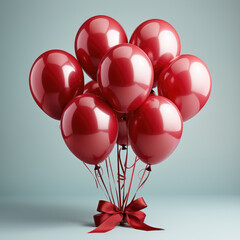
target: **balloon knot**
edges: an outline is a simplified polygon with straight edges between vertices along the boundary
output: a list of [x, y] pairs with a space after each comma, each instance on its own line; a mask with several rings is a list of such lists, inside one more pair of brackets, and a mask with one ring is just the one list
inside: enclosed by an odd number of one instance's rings
[[126, 150], [127, 148], [127, 146], [126, 145], [122, 145], [122, 150]]
[[119, 118], [122, 120], [125, 121], [127, 120], [125, 114]]
[[95, 169], [93, 170], [99, 170], [101, 167], [99, 165], [95, 165]]
[[148, 165], [147, 169], [146, 167], [146, 171], [152, 172], [151, 171], [151, 165]]

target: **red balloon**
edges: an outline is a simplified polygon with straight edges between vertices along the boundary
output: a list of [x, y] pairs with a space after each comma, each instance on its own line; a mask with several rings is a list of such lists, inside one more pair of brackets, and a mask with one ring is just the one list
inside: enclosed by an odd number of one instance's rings
[[158, 91], [159, 95], [165, 96], [171, 100], [176, 104], [182, 115], [183, 121], [190, 119], [198, 113], [206, 103], [210, 95], [212, 83], [210, 73], [206, 65], [198, 58], [192, 55], [181, 55], [171, 62], [169, 66], [165, 68], [160, 76], [158, 86]]
[[83, 73], [81, 67], [78, 62], [73, 56], [66, 52], [59, 50], [50, 50], [40, 55], [34, 63], [31, 69], [29, 79], [29, 83], [31, 92], [34, 99], [40, 108], [47, 114], [51, 117], [55, 119], [60, 120], [64, 108], [71, 99], [76, 96], [77, 92], [82, 93], [84, 85], [84, 78]]
[[100, 16], [95, 16], [89, 19], [85, 22], [83, 24], [78, 31], [75, 40], [75, 50], [77, 58], [81, 65], [85, 71], [93, 80], [97, 80], [97, 71], [99, 63], [102, 58], [107, 52], [110, 48], [119, 44], [128, 42], [126, 34], [124, 30], [120, 24], [115, 20], [107, 16], [99, 15]]
[[174, 151], [178, 144], [180, 140], [182, 133], [183, 124], [181, 116], [176, 106], [169, 100], [161, 96], [149, 96], [142, 106], [133, 113], [130, 117], [128, 125], [130, 143], [134, 152], [141, 160], [147, 164], [156, 164], [162, 161], [170, 155]]
[[116, 116], [118, 120], [118, 134], [117, 143], [122, 146], [127, 146], [129, 145], [128, 134], [128, 128], [127, 126], [128, 116], [129, 118], [128, 114], [126, 114], [120, 113], [115, 111]]
[[98, 72], [98, 80], [99, 86], [103, 95], [115, 110], [126, 113], [136, 109], [146, 100], [151, 90], [152, 85], [153, 81], [153, 70], [152, 65], [148, 57], [141, 49], [134, 45], [130, 44], [122, 44], [112, 48], [105, 56], [104, 56], [99, 65]]
[[168, 22], [158, 19], [152, 19], [142, 23], [142, 24], [138, 26], [131, 36], [130, 43], [134, 44], [143, 49], [150, 59], [153, 65], [154, 71], [154, 82], [153, 87], [157, 86], [158, 79], [161, 72], [166, 65], [174, 58], [180, 54], [181, 48], [180, 40], [178, 35], [176, 31]]
[[[122, 146], [124, 145], [125, 146], [129, 145], [128, 137], [127, 120], [128, 116], [126, 114], [117, 112], [118, 111], [114, 111], [118, 121], [118, 134], [117, 143]], [[91, 81], [85, 85], [84, 88], [84, 94], [93, 94], [98, 96], [105, 100], [100, 90], [98, 83], [94, 81]]]
[[83, 93], [86, 94], [93, 94], [98, 96], [104, 99], [104, 98], [100, 90], [98, 83], [95, 81], [91, 81], [89, 82], [84, 86], [84, 90]]
[[72, 153], [81, 160], [86, 163], [95, 165], [101, 163], [109, 155], [113, 148], [117, 138], [118, 130], [118, 125], [116, 117], [114, 113], [110, 107], [103, 101], [98, 97], [92, 94], [84, 94], [76, 97], [68, 104], [63, 113], [61, 121], [61, 127], [62, 135], [66, 144]]

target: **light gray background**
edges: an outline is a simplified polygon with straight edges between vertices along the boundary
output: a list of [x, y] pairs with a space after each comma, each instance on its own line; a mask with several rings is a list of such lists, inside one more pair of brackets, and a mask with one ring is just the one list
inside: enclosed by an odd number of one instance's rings
[[[182, 139], [176, 151], [164, 162], [154, 167], [151, 177], [141, 195], [160, 197], [171, 195], [213, 195], [220, 196], [240, 195], [240, 153], [239, 149], [240, 121], [239, 93], [240, 87], [239, 71], [240, 37], [240, 1], [186, 1], [163, 1], [159, 0], [135, 1], [69, 1], [6, 1], [0, 0], [0, 7], [0, 141], [0, 197], [23, 197], [27, 198], [48, 196], [59, 197], [65, 196], [76, 197], [92, 196], [96, 201], [103, 196], [101, 192], [97, 191], [90, 175], [83, 166], [81, 162], [72, 155], [65, 145], [61, 135], [58, 122], [45, 115], [36, 105], [29, 91], [28, 76], [32, 63], [43, 52], [52, 49], [61, 49], [69, 52], [74, 55], [74, 40], [77, 30], [84, 21], [93, 15], [102, 14], [108, 15], [116, 19], [124, 28], [129, 38], [134, 29], [143, 21], [152, 18], [161, 18], [171, 23], [179, 34], [182, 46], [182, 53], [187, 53], [195, 55], [202, 59], [208, 66], [212, 76], [213, 86], [209, 101], [200, 113], [192, 119], [184, 124], [184, 130]], [[85, 74], [85, 83], [90, 80]], [[112, 155], [112, 161], [115, 161], [115, 155]], [[88, 207], [95, 208], [95, 204]]]

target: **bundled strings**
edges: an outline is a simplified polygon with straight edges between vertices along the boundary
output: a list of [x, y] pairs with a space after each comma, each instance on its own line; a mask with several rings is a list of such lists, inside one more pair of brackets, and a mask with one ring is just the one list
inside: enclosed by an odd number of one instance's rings
[[[139, 160], [140, 159], [136, 156], [133, 163], [129, 167], [128, 151], [128, 146], [121, 146], [117, 144], [117, 163], [116, 167], [117, 169], [117, 174], [115, 177], [114, 174], [113, 167], [109, 156], [103, 163], [103, 166], [105, 166], [105, 171], [103, 174], [103, 168], [99, 165], [95, 165], [94, 172], [92, 172], [88, 166], [84, 163], [85, 166], [94, 178], [96, 185], [96, 187], [101, 189], [104, 193], [109, 202], [117, 206], [120, 210], [124, 211], [124, 210], [129, 203], [129, 199], [133, 183], [134, 176], [136, 168], [136, 165]], [[138, 192], [140, 191], [146, 182], [149, 177], [151, 170], [151, 165], [147, 165], [138, 172], [138, 176], [139, 182], [131, 200], [130, 203], [134, 201]], [[130, 175], [130, 179], [127, 185], [127, 175]], [[126, 155], [122, 157], [123, 153]], [[105, 176], [105, 181], [104, 178], [104, 174]]]

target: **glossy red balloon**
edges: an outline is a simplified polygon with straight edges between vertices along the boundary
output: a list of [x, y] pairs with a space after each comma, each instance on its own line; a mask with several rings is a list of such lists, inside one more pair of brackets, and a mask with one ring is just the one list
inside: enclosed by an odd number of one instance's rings
[[157, 87], [157, 83], [160, 73], [167, 64], [174, 58], [180, 54], [181, 48], [180, 40], [178, 35], [176, 31], [168, 22], [158, 19], [152, 19], [144, 22], [136, 28], [130, 39], [130, 43], [134, 44], [138, 46], [143, 49], [150, 59], [153, 65], [154, 71], [154, 82], [153, 87]]
[[98, 80], [99, 86], [103, 95], [115, 110], [126, 113], [136, 109], [146, 100], [151, 90], [152, 85], [153, 81], [153, 70], [151, 62], [145, 53], [141, 49], [134, 45], [130, 44], [122, 44], [112, 48], [105, 56], [104, 56], [99, 65], [98, 72]]
[[198, 58], [192, 55], [181, 55], [171, 62], [169, 66], [165, 68], [160, 77], [158, 85], [158, 90], [159, 94], [168, 98], [174, 102], [177, 106], [181, 113], [183, 120], [185, 121], [191, 118], [197, 114], [202, 108], [206, 103], [210, 95], [212, 83], [210, 73], [206, 65]]
[[83, 93], [86, 94], [93, 94], [98, 96], [104, 99], [104, 98], [100, 90], [98, 83], [95, 81], [91, 81], [89, 82], [84, 86], [84, 90]]
[[128, 128], [127, 126], [128, 116], [129, 118], [128, 114], [126, 114], [120, 113], [115, 111], [116, 116], [118, 120], [118, 133], [117, 144], [121, 145], [122, 146], [127, 146], [129, 145], [128, 134]]
[[64, 108], [71, 99], [76, 96], [77, 92], [82, 93], [84, 85], [84, 78], [82, 70], [77, 60], [73, 56], [66, 52], [59, 50], [51, 50], [44, 53], [36, 59], [31, 69], [29, 79], [29, 83], [31, 92], [34, 99], [40, 108], [47, 114], [51, 117], [55, 119], [60, 120]]
[[68, 104], [63, 113], [61, 121], [61, 127], [62, 135], [64, 139], [66, 144], [73, 154], [81, 160], [86, 163], [95, 165], [103, 161], [109, 155], [113, 148], [117, 138], [118, 130], [118, 126], [117, 119], [112, 109], [100, 98], [92, 94], [84, 94], [76, 97]]
[[141, 160], [147, 164], [157, 164], [165, 159], [174, 151], [178, 144], [180, 140], [182, 133], [183, 124], [181, 116], [176, 106], [169, 100], [161, 96], [149, 96], [142, 106], [133, 113], [130, 117], [128, 126], [130, 143], [134, 152]]
[[115, 20], [107, 16], [99, 15], [100, 16], [95, 16], [89, 19], [85, 22], [83, 24], [80, 28], [76, 36], [75, 41], [75, 50], [77, 58], [81, 65], [85, 71], [93, 80], [97, 80], [97, 71], [99, 62], [106, 53], [110, 48], [119, 44], [128, 42], [126, 34], [124, 30], [120, 24]]
[[[118, 111], [114, 111], [118, 121], [118, 135], [117, 142], [118, 144], [123, 146], [124, 144], [125, 146], [129, 145], [128, 137], [127, 120], [128, 116], [126, 114], [117, 112]], [[84, 94], [93, 94], [98, 96], [105, 100], [100, 90], [98, 83], [94, 81], [91, 81], [85, 85], [84, 88]]]

